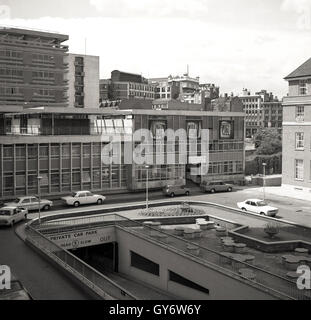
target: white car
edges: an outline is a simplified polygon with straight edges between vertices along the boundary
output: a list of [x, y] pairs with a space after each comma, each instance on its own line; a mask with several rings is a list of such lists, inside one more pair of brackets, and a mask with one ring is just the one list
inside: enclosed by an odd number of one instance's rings
[[[32, 196], [28, 196], [26, 197], [20, 197], [16, 198], [13, 202], [5, 203], [5, 206], [10, 206], [15, 207], [24, 208], [30, 211], [31, 210], [39, 210], [39, 199], [36, 197]], [[49, 200], [44, 199], [40, 199], [40, 210], [48, 210], [53, 206], [53, 202]]]
[[8, 206], [0, 208], [0, 225], [9, 225], [13, 226], [15, 224], [14, 223], [27, 219], [28, 210], [23, 208], [13, 207]]
[[247, 211], [271, 217], [275, 217], [276, 216], [278, 212], [278, 208], [273, 207], [268, 205], [265, 201], [257, 199], [248, 199], [248, 200], [241, 202], [237, 203], [238, 208], [239, 208], [244, 211]]
[[102, 195], [100, 195], [94, 194], [88, 191], [80, 191], [72, 193], [70, 196], [63, 197], [61, 199], [68, 205], [77, 207], [84, 204], [101, 204], [105, 201], [106, 197]]

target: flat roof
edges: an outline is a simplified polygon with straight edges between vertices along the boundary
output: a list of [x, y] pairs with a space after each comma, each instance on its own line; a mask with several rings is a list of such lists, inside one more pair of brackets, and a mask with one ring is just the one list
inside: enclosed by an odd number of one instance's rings
[[242, 112], [229, 112], [207, 111], [176, 110], [161, 110], [139, 109], [117, 109], [108, 107], [104, 108], [82, 108], [60, 107], [54, 107], [32, 108], [14, 108], [14, 110], [8, 110], [8, 106], [5, 111], [2, 105], [0, 108], [0, 112], [10, 114], [14, 113], [21, 114], [45, 114], [49, 113], [54, 114], [75, 114], [98, 115], [139, 115], [164, 116], [173, 115], [196, 116], [211, 116], [234, 117], [244, 117], [246, 113]]
[[0, 34], [12, 34], [27, 35], [39, 37], [59, 39], [60, 40], [65, 41], [69, 39], [68, 35], [58, 33], [54, 31], [53, 32], [49, 31], [30, 29], [25, 29], [14, 27], [12, 27], [0, 26]]

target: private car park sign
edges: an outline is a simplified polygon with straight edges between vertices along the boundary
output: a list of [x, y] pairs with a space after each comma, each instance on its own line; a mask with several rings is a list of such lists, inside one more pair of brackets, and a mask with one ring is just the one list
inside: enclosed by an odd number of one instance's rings
[[113, 227], [111, 228], [100, 228], [80, 231], [68, 232], [61, 233], [50, 235], [46, 235], [49, 239], [60, 246], [64, 249], [72, 249], [90, 246], [98, 245], [115, 241], [115, 231]]

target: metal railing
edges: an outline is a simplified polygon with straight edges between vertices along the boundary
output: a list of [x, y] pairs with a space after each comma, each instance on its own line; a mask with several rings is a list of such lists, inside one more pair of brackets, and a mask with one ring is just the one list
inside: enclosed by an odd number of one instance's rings
[[80, 281], [104, 300], [138, 300], [135, 296], [104, 275], [99, 272], [74, 255], [59, 246], [37, 230], [32, 227], [30, 222], [27, 226], [27, 240], [29, 242], [51, 258], [55, 262], [66, 270], [77, 279]]

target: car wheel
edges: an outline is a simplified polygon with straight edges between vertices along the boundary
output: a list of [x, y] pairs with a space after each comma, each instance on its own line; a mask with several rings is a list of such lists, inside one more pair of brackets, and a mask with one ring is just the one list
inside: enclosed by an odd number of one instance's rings
[[27, 219], [27, 214], [26, 215], [25, 213], [24, 218]]
[[172, 198], [176, 196], [174, 195], [176, 194], [172, 193], [170, 195]]
[[47, 211], [50, 210], [50, 205], [45, 205], [43, 208], [43, 210]]
[[230, 186], [227, 190], [228, 192], [232, 192], [232, 188]]
[[246, 208], [242, 208], [242, 211], [247, 212]]
[[12, 220], [11, 223], [11, 227], [13, 227], [15, 223], [15, 220]]
[[98, 199], [97, 202], [98, 205], [101, 205], [103, 203], [102, 199]]
[[260, 212], [260, 215], [265, 215], [265, 213], [264, 212]]
[[75, 206], [73, 207], [79, 207], [80, 203], [77, 201], [76, 202], [75, 201], [73, 205]]
[[212, 190], [209, 192], [214, 193], [217, 191], [215, 189], [210, 189]]
[[190, 192], [188, 190], [185, 194], [187, 195], [185, 196], [189, 196], [190, 194]]

